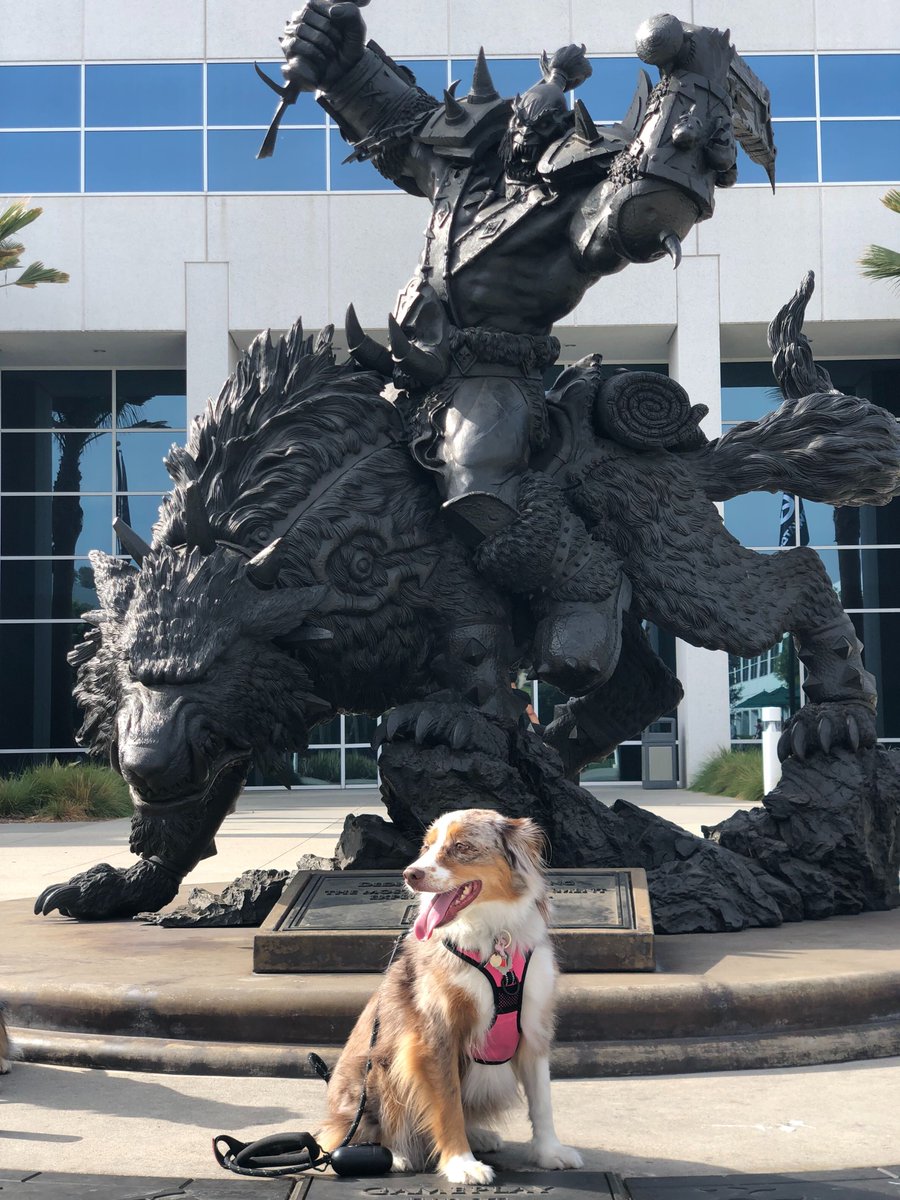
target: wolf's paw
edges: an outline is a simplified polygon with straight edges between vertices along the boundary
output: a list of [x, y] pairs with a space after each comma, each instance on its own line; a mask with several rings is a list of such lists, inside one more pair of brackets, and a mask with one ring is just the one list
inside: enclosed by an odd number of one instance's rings
[[506, 760], [508, 753], [507, 734], [497, 723], [481, 713], [475, 705], [450, 693], [436, 693], [424, 700], [399, 706], [392, 710], [379, 728], [376, 738], [387, 743], [405, 741], [428, 747], [446, 746], [453, 752], [479, 752]]
[[466, 1130], [467, 1137], [471, 1149], [477, 1153], [490, 1153], [500, 1151], [504, 1144], [503, 1140], [497, 1132], [491, 1129], [479, 1127], [473, 1127]]
[[142, 860], [127, 869], [121, 869], [102, 863], [72, 877], [68, 882], [52, 885], [45, 889], [35, 901], [34, 914], [48, 915], [57, 909], [63, 916], [91, 920], [130, 917], [146, 909], [156, 910], [169, 902], [177, 893], [180, 879], [151, 860]]
[[859, 749], [874, 746], [876, 741], [876, 728], [875, 713], [871, 706], [861, 701], [832, 701], [816, 704], [807, 704], [788, 721], [778, 743], [778, 755], [781, 762], [792, 756], [802, 762], [811, 754], [819, 752], [827, 755], [840, 748], [856, 753]]
[[581, 1155], [576, 1149], [564, 1145], [557, 1141], [532, 1141], [530, 1159], [538, 1166], [544, 1169], [551, 1170], [577, 1169], [583, 1166], [583, 1160]]
[[454, 1155], [445, 1162], [440, 1169], [440, 1173], [451, 1183], [460, 1184], [490, 1184], [494, 1178], [494, 1171], [492, 1167], [477, 1160], [469, 1153], [468, 1155]]

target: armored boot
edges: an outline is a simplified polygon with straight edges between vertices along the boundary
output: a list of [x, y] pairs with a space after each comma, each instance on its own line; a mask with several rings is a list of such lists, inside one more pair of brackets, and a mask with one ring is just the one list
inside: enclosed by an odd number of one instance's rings
[[475, 565], [494, 583], [511, 592], [529, 594], [536, 624], [532, 655], [536, 675], [571, 695], [579, 695], [608, 681], [615, 668], [622, 645], [622, 613], [630, 603], [631, 587], [614, 552], [590, 535], [580, 518], [570, 509], [558, 485], [545, 476], [530, 472], [520, 480], [516, 508], [485, 492], [457, 498], [444, 508], [459, 523], [464, 517], [470, 542], [480, 538], [475, 550]]

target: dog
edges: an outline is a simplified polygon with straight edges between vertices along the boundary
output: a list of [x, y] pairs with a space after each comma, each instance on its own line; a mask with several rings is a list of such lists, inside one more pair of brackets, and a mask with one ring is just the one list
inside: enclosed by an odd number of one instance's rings
[[[544, 835], [531, 819], [508, 819], [493, 811], [472, 809], [445, 813], [426, 831], [420, 857], [403, 872], [407, 888], [421, 899], [413, 930], [356, 1024], [329, 1080], [327, 1120], [315, 1139], [329, 1152], [344, 1141], [366, 1084], [366, 1110], [353, 1142], [381, 1142], [393, 1152], [394, 1170], [423, 1170], [433, 1165], [452, 1184], [487, 1184], [493, 1180], [494, 1170], [473, 1155], [503, 1148], [494, 1126], [524, 1089], [533, 1133], [529, 1158], [542, 1169], [568, 1169], [583, 1166], [578, 1151], [559, 1142], [552, 1119], [549, 1058], [554, 1026], [554, 993], [558, 970], [548, 930], [549, 902], [543, 859]], [[374, 1047], [370, 1044], [376, 1017], [379, 1025]]]

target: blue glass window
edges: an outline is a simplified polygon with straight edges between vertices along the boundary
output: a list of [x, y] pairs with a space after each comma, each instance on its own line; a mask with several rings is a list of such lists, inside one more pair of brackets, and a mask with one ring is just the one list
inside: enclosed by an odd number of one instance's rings
[[85, 68], [85, 124], [89, 127], [125, 127], [201, 125], [203, 116], [202, 91], [202, 68], [199, 63], [187, 64], [90, 65]]
[[5, 66], [0, 69], [0, 126], [7, 128], [80, 127], [80, 70], [78, 66], [61, 65], [57, 66]]
[[900, 121], [825, 121], [821, 125], [823, 180], [828, 182], [851, 181], [897, 181], [900, 177]]
[[[257, 75], [252, 62], [240, 63], [209, 63], [207, 70], [207, 119], [209, 125], [249, 125], [267, 127], [278, 105], [278, 98]], [[281, 125], [325, 125], [325, 113], [311, 93], [301, 93], [296, 102], [287, 109]], [[260, 67], [275, 83], [283, 83], [279, 63], [261, 63]]]
[[28, 195], [59, 192], [76, 192], [80, 190], [80, 133], [38, 132], [34, 133], [0, 133], [0, 195]]
[[746, 62], [769, 89], [771, 94], [771, 108], [773, 117], [816, 117], [814, 60], [812, 55], [747, 55]]
[[[647, 66], [635, 57], [619, 58], [605, 58], [591, 57], [590, 61], [594, 72], [575, 92], [576, 97], [584, 102], [594, 120], [603, 124], [618, 121], [626, 115], [636, 88], [640, 70], [647, 70]], [[657, 72], [651, 68], [648, 72], [652, 83], [656, 82]]]
[[[172, 485], [162, 459], [167, 455], [175, 440], [170, 432], [133, 431], [120, 433], [116, 440], [119, 454], [119, 468], [118, 487], [123, 491], [129, 489], [140, 492], [167, 490]], [[176, 440], [183, 442], [183, 437]]]
[[347, 163], [343, 161], [351, 151], [350, 147], [345, 143], [336, 129], [330, 129], [331, 174], [331, 189], [337, 191], [387, 190], [392, 191], [396, 190], [395, 186], [379, 174], [370, 161]]
[[728, 424], [757, 419], [780, 406], [782, 397], [773, 381], [771, 387], [734, 386], [736, 387], [723, 386], [721, 390], [722, 408], [722, 422]]
[[[119, 495], [116, 499], [117, 511], [129, 525], [147, 541], [151, 542], [152, 527], [158, 521], [160, 507], [163, 497], [159, 495], [150, 496], [146, 495]], [[121, 552], [121, 547], [116, 547], [116, 552]]]
[[8, 429], [94, 428], [110, 420], [112, 404], [111, 393], [112, 376], [109, 371], [18, 371], [5, 370], [0, 379], [0, 425]]
[[[870, 55], [854, 54], [838, 55], [819, 55], [820, 106], [821, 116], [900, 116], [900, 54]], [[881, 177], [886, 178], [897, 177], [895, 171]]]
[[[489, 70], [497, 90], [503, 97], [511, 97], [526, 90], [541, 79], [541, 70], [537, 58], [513, 59], [488, 59]], [[453, 59], [451, 63], [451, 80], [461, 80], [457, 93], [461, 98], [469, 91], [476, 59], [472, 58]]]
[[[111, 492], [112, 486], [111, 434], [107, 433], [92, 434], [70, 431], [25, 433], [4, 432], [0, 438], [0, 476], [3, 492], [45, 492], [49, 491], [82, 492]], [[61, 461], [66, 469], [60, 473]]]
[[116, 372], [116, 424], [120, 430], [127, 429], [140, 421], [156, 422], [169, 429], [182, 430], [186, 428], [186, 381], [184, 372], [177, 370], [145, 370], [125, 371]]
[[[0, 509], [0, 544], [5, 555], [72, 556], [86, 556], [91, 549], [102, 549], [108, 552], [112, 550], [112, 502], [110, 496], [6, 496]], [[79, 511], [82, 531], [77, 532]], [[53, 534], [54, 527], [57, 531], [57, 539]]]
[[263, 136], [262, 130], [209, 130], [208, 135], [208, 187], [210, 191], [318, 191], [326, 188], [325, 135], [323, 130], [285, 129], [280, 133], [275, 153], [271, 158], [260, 160], [256, 158]]
[[[409, 60], [402, 60], [401, 65], [408, 67], [416, 77], [416, 82], [418, 86], [438, 99], [442, 99], [444, 91], [448, 85], [448, 67], [446, 59], [436, 60]], [[467, 83], [471, 78], [470, 67], [465, 78]], [[454, 75], [454, 79], [460, 76]]]
[[[817, 182], [818, 177], [816, 134], [816, 125], [814, 121], [781, 122], [774, 122], [774, 132], [777, 155], [775, 167], [777, 183]], [[738, 183], [768, 183], [768, 178], [763, 168], [751, 160], [739, 146], [738, 151]]]
[[751, 493], [726, 501], [724, 507], [724, 520], [726, 528], [746, 547], [778, 547], [781, 527], [781, 494]]
[[201, 191], [203, 186], [202, 131], [173, 131], [88, 132], [85, 141], [85, 189], [89, 192], [142, 192]]

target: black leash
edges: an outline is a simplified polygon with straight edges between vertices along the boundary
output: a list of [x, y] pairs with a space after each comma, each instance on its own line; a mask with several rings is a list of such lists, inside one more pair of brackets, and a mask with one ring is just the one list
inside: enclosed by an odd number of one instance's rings
[[[214, 1156], [221, 1167], [235, 1174], [254, 1177], [276, 1178], [309, 1170], [323, 1171], [330, 1166], [339, 1176], [376, 1176], [390, 1172], [393, 1160], [389, 1149], [377, 1143], [349, 1144], [357, 1132], [367, 1105], [367, 1080], [373, 1064], [373, 1054], [380, 1028], [380, 1017], [376, 1008], [359, 1103], [348, 1131], [340, 1145], [330, 1152], [324, 1151], [309, 1132], [272, 1134], [250, 1143], [244, 1143], [228, 1135], [217, 1135], [212, 1142]], [[315, 1073], [327, 1084], [332, 1076], [327, 1065], [316, 1053], [309, 1053], [307, 1061]], [[396, 937], [385, 971], [390, 967], [406, 935], [405, 930]]]

